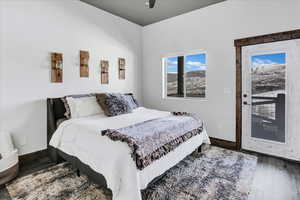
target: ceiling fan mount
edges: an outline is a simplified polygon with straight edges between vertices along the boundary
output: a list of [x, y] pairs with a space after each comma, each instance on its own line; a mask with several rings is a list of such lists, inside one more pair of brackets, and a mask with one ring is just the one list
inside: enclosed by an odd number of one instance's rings
[[147, 0], [146, 2], [146, 6], [151, 9], [154, 8], [156, 0]]

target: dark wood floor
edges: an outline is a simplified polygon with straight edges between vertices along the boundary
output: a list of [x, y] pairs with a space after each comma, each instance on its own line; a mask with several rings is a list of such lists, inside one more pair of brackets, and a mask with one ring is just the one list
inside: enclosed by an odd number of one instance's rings
[[[272, 157], [262, 155], [258, 155], [258, 163], [253, 182], [252, 188], [252, 192], [250, 193], [249, 200], [300, 200], [300, 164]], [[35, 161], [35, 162], [22, 167], [21, 167], [19, 176], [23, 176], [39, 170], [53, 165], [48, 158], [44, 158]], [[11, 200], [5, 188], [0, 188], [0, 200]]]
[[300, 164], [268, 156], [258, 155], [258, 163], [254, 178], [251, 192], [248, 200], [300, 200]]

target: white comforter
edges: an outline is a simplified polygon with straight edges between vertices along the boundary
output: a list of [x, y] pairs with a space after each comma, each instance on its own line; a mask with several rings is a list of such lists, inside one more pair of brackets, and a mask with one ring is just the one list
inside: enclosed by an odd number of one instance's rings
[[147, 184], [151, 182], [154, 178], [162, 174], [192, 152], [203, 143], [210, 143], [209, 138], [206, 133], [205, 128], [202, 134], [196, 136], [187, 141], [165, 156], [154, 162], [149, 166], [142, 170], [138, 170], [130, 154], [130, 149], [126, 143], [113, 141], [107, 137], [101, 135], [101, 130], [109, 129], [115, 129], [131, 125], [148, 120], [170, 115], [170, 112], [161, 111], [148, 109], [141, 107], [128, 114], [121, 115], [114, 117], [107, 117], [104, 115], [100, 115], [68, 120], [62, 123], [54, 134], [50, 142], [50, 145], [70, 155], [75, 156], [94, 170], [104, 176], [107, 182], [108, 187], [112, 190], [113, 196], [113, 200], [141, 200], [140, 190], [146, 188]]

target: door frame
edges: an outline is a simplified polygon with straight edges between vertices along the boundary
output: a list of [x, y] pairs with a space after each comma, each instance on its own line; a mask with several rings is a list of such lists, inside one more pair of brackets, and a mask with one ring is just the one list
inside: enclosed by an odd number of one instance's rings
[[235, 49], [236, 53], [236, 150], [241, 150], [242, 142], [242, 87], [242, 47], [245, 46], [261, 44], [289, 40], [300, 39], [300, 29], [297, 29], [297, 30], [275, 33], [257, 36], [245, 38], [234, 40]]

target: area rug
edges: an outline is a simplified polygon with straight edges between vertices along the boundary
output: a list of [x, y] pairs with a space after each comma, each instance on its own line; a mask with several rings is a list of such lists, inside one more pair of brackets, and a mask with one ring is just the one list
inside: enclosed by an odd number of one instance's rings
[[106, 190], [103, 190], [95, 184], [91, 183], [85, 175], [78, 177], [75, 170], [74, 171], [69, 163], [63, 163], [58, 165], [39, 171], [24, 177], [19, 178], [10, 184], [6, 186], [8, 192], [13, 200], [110, 200], [110, 195], [106, 194]]
[[150, 185], [143, 193], [143, 199], [152, 200], [247, 200], [252, 184], [252, 182], [257, 162], [257, 157], [238, 152], [223, 149], [216, 147], [211, 147], [206, 150], [200, 155], [195, 154], [187, 157], [177, 165], [170, 170], [158, 181]]
[[[142, 191], [143, 200], [246, 200], [250, 191], [253, 177], [257, 161], [256, 157], [242, 153], [237, 152], [215, 147], [211, 147], [198, 154], [194, 153], [186, 158], [166, 173], [158, 180], [150, 184], [148, 188]], [[108, 200], [112, 199], [109, 190], [100, 188], [96, 185], [92, 183], [84, 176], [77, 177], [75, 172], [68, 163], [63, 163], [18, 179], [6, 186], [12, 199], [17, 200], [89, 200]]]

